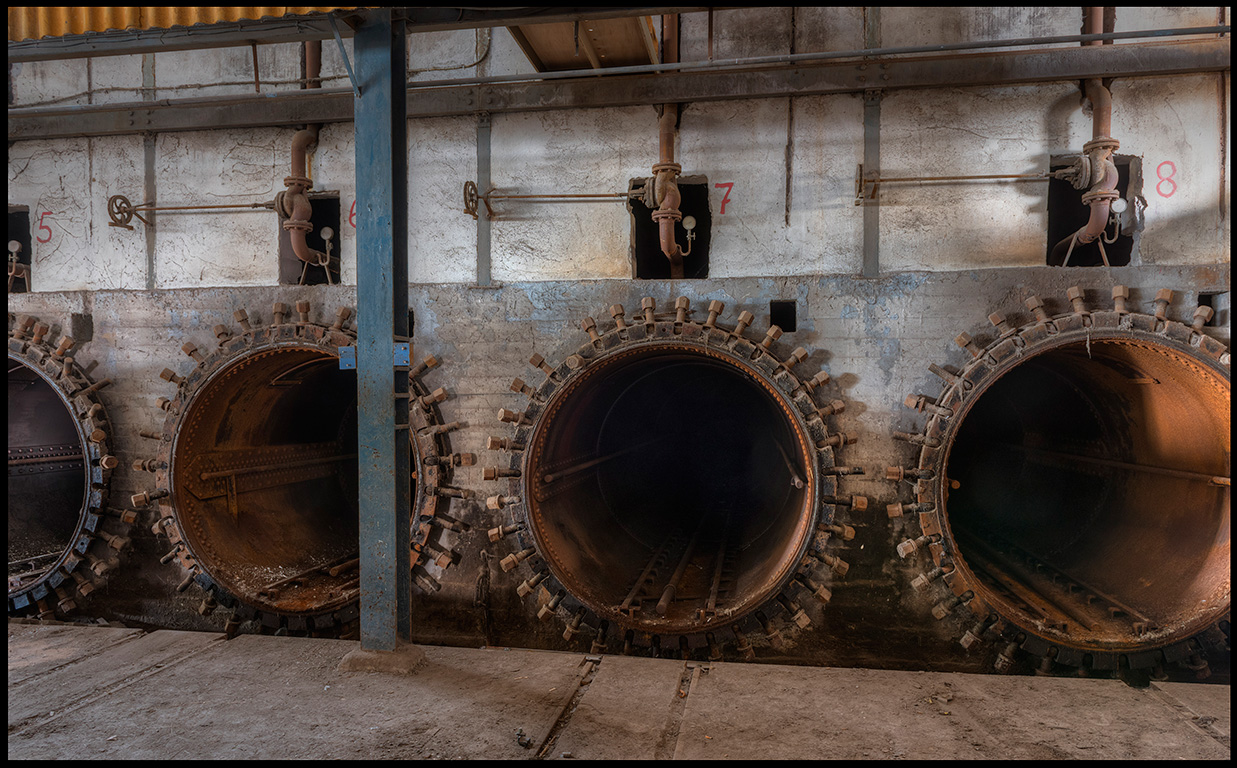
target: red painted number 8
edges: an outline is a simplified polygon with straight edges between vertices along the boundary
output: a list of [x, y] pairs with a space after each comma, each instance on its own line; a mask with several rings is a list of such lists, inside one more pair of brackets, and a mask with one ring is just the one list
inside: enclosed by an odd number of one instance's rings
[[[1171, 197], [1177, 190], [1177, 184], [1172, 179], [1176, 171], [1175, 164], [1170, 161], [1164, 161], [1157, 166], [1157, 175], [1160, 180], [1156, 186], [1156, 190], [1159, 195], [1165, 198]], [[1166, 192], [1161, 187], [1166, 183], [1171, 185], [1171, 189]], [[1168, 174], [1164, 175], [1164, 170], [1167, 165], [1168, 169]]]

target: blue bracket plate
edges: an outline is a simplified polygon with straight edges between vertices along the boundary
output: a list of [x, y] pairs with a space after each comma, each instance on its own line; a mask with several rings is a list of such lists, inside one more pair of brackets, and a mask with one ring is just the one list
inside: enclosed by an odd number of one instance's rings
[[[411, 352], [411, 342], [394, 342], [393, 347], [393, 354], [392, 363], [394, 368], [410, 368]], [[356, 350], [354, 346], [336, 347], [339, 355], [339, 370], [355, 370], [357, 366]]]
[[398, 368], [407, 368], [410, 366], [411, 352], [411, 343], [406, 342], [395, 342], [393, 346], [393, 367]]
[[342, 347], [338, 347], [339, 359], [339, 368], [342, 370], [354, 370], [357, 368], [356, 353], [356, 348], [353, 346], [346, 346]]

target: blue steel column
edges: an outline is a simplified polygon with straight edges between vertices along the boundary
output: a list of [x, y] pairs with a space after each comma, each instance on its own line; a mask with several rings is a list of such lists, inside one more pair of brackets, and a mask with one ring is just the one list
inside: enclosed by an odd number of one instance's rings
[[366, 11], [364, 21], [355, 29], [354, 50], [359, 90], [355, 103], [357, 226], [357, 338], [361, 645], [366, 650], [394, 650], [399, 640], [410, 640], [411, 567], [410, 556], [410, 461], [407, 419], [407, 367], [394, 368], [392, 344], [408, 337], [407, 231], [406, 62], [404, 21], [395, 19], [390, 8]]

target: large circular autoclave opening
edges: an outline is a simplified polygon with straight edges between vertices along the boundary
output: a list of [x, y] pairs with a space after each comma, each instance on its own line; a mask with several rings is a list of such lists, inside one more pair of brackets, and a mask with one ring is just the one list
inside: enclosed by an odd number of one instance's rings
[[20, 592], [36, 583], [58, 563], [74, 543], [84, 513], [88, 478], [83, 437], [63, 395], [44, 375], [11, 355], [8, 359], [8, 525], [9, 593]]
[[534, 435], [527, 465], [532, 532], [540, 550], [563, 587], [601, 617], [650, 632], [687, 633], [741, 618], [772, 596], [789, 577], [803, 553], [814, 523], [814, 453], [787, 404], [759, 374], [732, 358], [687, 347], [664, 346], [635, 349], [595, 362], [552, 399]]
[[974, 400], [953, 439], [948, 458], [947, 520], [961, 558], [991, 599], [1028, 623], [1079, 647], [1131, 648], [1155, 636], [1187, 636], [1221, 617], [1230, 605], [1230, 384], [1222, 375], [1198, 361], [1154, 341], [1098, 340], [1065, 344], [1029, 358], [1001, 376]]
[[213, 579], [244, 602], [284, 614], [308, 614], [334, 609], [356, 598], [356, 569], [330, 569], [356, 559], [358, 548], [356, 373], [339, 369], [338, 358], [317, 348], [286, 346], [250, 353], [224, 368], [203, 384], [188, 405], [173, 447], [172, 469], [175, 507], [189, 548]]

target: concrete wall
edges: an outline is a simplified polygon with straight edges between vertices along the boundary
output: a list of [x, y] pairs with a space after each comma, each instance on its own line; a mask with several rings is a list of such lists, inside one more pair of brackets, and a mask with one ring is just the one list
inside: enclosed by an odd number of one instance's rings
[[[446, 386], [451, 397], [439, 406], [444, 419], [470, 425], [450, 436], [451, 451], [477, 453], [478, 466], [458, 468], [453, 484], [477, 491], [477, 499], [453, 504], [452, 513], [474, 529], [453, 542], [463, 559], [443, 574], [441, 592], [417, 596], [415, 635], [424, 642], [565, 647], [559, 626], [538, 622], [513, 590], [520, 580], [496, 567], [510, 545], [488, 543], [484, 531], [498, 523], [483, 501], [502, 487], [482, 479], [482, 466], [493, 466], [496, 455], [485, 450], [486, 436], [508, 434], [495, 418], [498, 408], [521, 408], [522, 399], [507, 389], [513, 377], [536, 378], [526, 360], [535, 352], [558, 362], [587, 340], [578, 323], [587, 314], [609, 328], [604, 308], [616, 302], [632, 308], [651, 295], [663, 307], [685, 294], [698, 309], [714, 298], [725, 302], [728, 323], [745, 309], [756, 315], [753, 336], [768, 326], [770, 299], [796, 301], [800, 330], [782, 337], [777, 348], [784, 353], [800, 344], [813, 352], [809, 362], [832, 373], [828, 396], [845, 398], [847, 409], [833, 419], [837, 429], [859, 439], [840, 454], [845, 465], [866, 467], [867, 474], [844, 479], [843, 491], [870, 497], [869, 511], [846, 520], [859, 533], [839, 554], [852, 565], [847, 577], [833, 581], [834, 599], [822, 614], [814, 605], [814, 625], [787, 654], [801, 662], [888, 667], [988, 670], [985, 652], [969, 655], [958, 646], [952, 628], [931, 618], [929, 600], [907, 586], [921, 566], [897, 557], [893, 547], [906, 537], [902, 522], [885, 519], [884, 505], [905, 499], [882, 477], [885, 466], [912, 466], [918, 451], [888, 437], [893, 430], [913, 431], [923, 418], [900, 404], [907, 392], [938, 393], [939, 381], [927, 370], [931, 363], [956, 366], [969, 357], [951, 341], [963, 330], [983, 342], [992, 337], [987, 314], [1002, 310], [1015, 325], [1031, 320], [1022, 302], [1031, 292], [1041, 293], [1051, 314], [1067, 311], [1066, 288], [1081, 284], [1092, 307], [1106, 307], [1113, 283], [1131, 286], [1130, 309], [1151, 313], [1157, 288], [1178, 288], [1168, 317], [1189, 322], [1199, 292], [1228, 290], [1231, 271], [1224, 267], [1029, 268], [952, 272], [906, 272], [874, 280], [840, 275], [713, 279], [698, 281], [566, 281], [516, 282], [484, 290], [451, 283], [410, 286], [409, 301], [417, 319], [413, 341], [419, 358], [431, 353], [444, 362], [424, 379], [430, 387]], [[144, 291], [116, 290], [29, 293], [10, 297], [10, 311], [36, 315], [60, 332], [72, 312], [93, 315], [94, 336], [74, 353], [115, 382], [101, 393], [115, 432], [113, 451], [121, 460], [110, 487], [115, 501], [152, 487], [151, 475], [130, 470], [133, 460], [150, 458], [150, 444], [136, 433], [163, 423], [154, 399], [173, 391], [158, 375], [165, 366], [185, 375], [194, 365], [179, 349], [188, 340], [209, 351], [215, 323], [233, 325], [232, 312], [243, 307], [255, 322], [269, 322], [271, 302], [310, 299], [313, 319], [331, 321], [337, 306], [356, 306], [352, 286], [251, 287]], [[223, 611], [204, 619], [195, 612], [202, 596], [194, 589], [178, 595], [179, 569], [155, 562], [168, 546], [148, 531], [153, 519], [133, 528], [134, 543], [121, 569], [89, 609], [115, 621], [178, 628], [222, 628]], [[478, 573], [491, 572], [483, 609], [476, 604]], [[1227, 343], [1228, 328], [1208, 329]]]
[[[292, 130], [264, 128], [161, 135], [146, 149], [137, 137], [16, 143], [9, 151], [9, 202], [31, 207], [35, 220], [34, 275], [37, 291], [277, 284], [277, 224], [266, 210], [164, 215], [153, 232], [139, 223], [133, 233], [106, 226], [105, 200], [116, 193], [140, 203], [149, 185], [161, 205], [262, 202], [282, 190]], [[862, 209], [852, 205], [854, 171], [863, 158], [863, 101], [858, 95], [690, 104], [684, 108], [678, 154], [685, 173], [707, 177], [713, 219], [711, 276], [855, 274], [862, 263]], [[1114, 129], [1123, 153], [1142, 157], [1148, 208], [1134, 263], [1185, 264], [1225, 263], [1230, 259], [1227, 154], [1229, 85], [1226, 74], [1115, 81]], [[1091, 131], [1074, 83], [1011, 87], [896, 91], [883, 95], [879, 138], [884, 176], [1042, 172], [1051, 155], [1077, 152]], [[943, 184], [890, 184], [882, 190], [879, 261], [885, 271], [1031, 266], [1043, 263], [1047, 242], [1045, 182], [978, 181]], [[715, 14], [713, 56], [721, 58], [861, 48], [868, 33], [883, 46], [899, 46], [1077, 33], [1080, 13], [1074, 8], [886, 8], [868, 17], [862, 8], [782, 8], [720, 11]], [[493, 185], [500, 192], [622, 192], [632, 178], [647, 176], [657, 156], [656, 116], [651, 106], [495, 115], [492, 130]], [[252, 93], [253, 65], [250, 48], [238, 48], [15, 65], [11, 77], [16, 106]], [[491, 259], [496, 281], [630, 278], [630, 216], [619, 203], [533, 203], [506, 201], [493, 225]], [[462, 212], [462, 183], [476, 178], [476, 126], [471, 117], [410, 120], [410, 280], [420, 283], [467, 283], [476, 279], [476, 224]], [[532, 71], [506, 29], [415, 34], [409, 38], [410, 80], [424, 81]], [[345, 282], [355, 283], [355, 230], [346, 222], [355, 198], [353, 137], [349, 123], [326, 126], [310, 162], [316, 189], [339, 192], [344, 221], [340, 230]], [[1117, 30], [1215, 24], [1216, 8], [1120, 8]], [[298, 45], [258, 47], [263, 92], [287, 89], [300, 72]], [[683, 59], [708, 58], [707, 14], [682, 17]], [[339, 50], [330, 40], [324, 44], [324, 87], [348, 85]]]
[[[854, 206], [854, 172], [864, 156], [863, 99], [852, 95], [689, 104], [684, 108], [678, 154], [684, 173], [708, 178], [713, 223], [710, 280], [630, 281], [630, 216], [619, 203], [496, 204], [491, 256], [496, 287], [476, 289], [476, 223], [462, 211], [462, 185], [477, 175], [476, 120], [440, 118], [409, 121], [409, 275], [417, 351], [446, 361], [427, 381], [452, 393], [443, 417], [471, 424], [452, 438], [452, 449], [484, 455], [496, 410], [518, 404], [507, 387], [534, 351], [557, 360], [581, 344], [578, 321], [615, 303], [723, 300], [730, 318], [746, 308], [764, 329], [771, 299], [796, 300], [800, 327], [780, 343], [811, 347], [849, 405], [837, 427], [860, 438], [845, 460], [869, 470], [843, 487], [871, 497], [876, 516], [863, 520], [846, 558], [853, 566], [799, 657], [816, 662], [908, 666], [932, 657], [940, 667], [977, 668], [905, 586], [912, 574], [892, 552], [902, 532], [879, 512], [895, 491], [878, 473], [911, 460], [910, 448], [887, 437], [918, 422], [900, 403], [907, 392], [936, 392], [927, 365], [958, 362], [957, 333], [986, 334], [988, 313], [1002, 310], [1021, 322], [1025, 296], [1040, 292], [1054, 311], [1064, 311], [1066, 287], [1080, 283], [1094, 303], [1105, 303], [1112, 284], [1126, 283], [1145, 312], [1158, 287], [1178, 290], [1170, 317], [1188, 321], [1199, 294], [1229, 291], [1229, 77], [1213, 75], [1116, 81], [1113, 127], [1125, 153], [1143, 157], [1146, 222], [1131, 268], [1046, 268], [1046, 183], [970, 182], [946, 186], [889, 185], [882, 194], [879, 225], [881, 278], [862, 280], [864, 208]], [[313, 300], [316, 318], [329, 319], [337, 305], [355, 306], [355, 232], [347, 219], [356, 194], [352, 124], [325, 125], [310, 163], [316, 189], [339, 192], [344, 286], [277, 287], [277, 222], [267, 211], [159, 215], [155, 227], [108, 227], [107, 198], [122, 193], [138, 204], [149, 187], [161, 205], [262, 202], [284, 188], [292, 129], [209, 130], [153, 136], [18, 142], [9, 147], [9, 203], [30, 206], [34, 244], [34, 293], [10, 296], [9, 309], [63, 325], [71, 312], [93, 315], [94, 335], [77, 353], [116, 383], [105, 391], [121, 463], [112, 485], [116, 499], [149, 487], [149, 476], [128, 471], [132, 459], [149, 458], [136, 433], [160, 421], [154, 399], [170, 390], [157, 374], [165, 366], [188, 368], [180, 344], [210, 345], [209, 328], [242, 307], [265, 321], [273, 301]], [[1049, 156], [1077, 152], [1092, 133], [1074, 83], [893, 92], [883, 96], [879, 137], [884, 175], [1028, 173], [1046, 170]], [[493, 186], [505, 192], [621, 192], [657, 160], [656, 114], [651, 106], [494, 115], [491, 148]], [[252, 53], [238, 49], [13, 66], [14, 105], [86, 103], [252, 92]], [[475, 501], [462, 511], [475, 530], [456, 546], [464, 558], [434, 598], [418, 598], [419, 636], [441, 642], [562, 645], [556, 631], [534, 621], [513, 595], [514, 582], [492, 564], [491, 631], [473, 604], [482, 551], [506, 554], [483, 539], [491, 514]], [[861, 48], [865, 39], [865, 9], [827, 7], [717, 11], [713, 55], [718, 58]], [[1080, 14], [1069, 8], [882, 8], [873, 34], [886, 46], [1077, 33]], [[163, 552], [149, 530], [138, 528], [129, 565], [109, 588], [114, 619], [173, 627], [218, 627], [223, 617], [200, 618], [193, 596], [175, 594], [176, 570], [147, 565]], [[507, 30], [419, 34], [409, 39], [412, 79], [431, 80], [532, 71]], [[1215, 24], [1215, 8], [1119, 8], [1118, 30]], [[299, 71], [297, 46], [261, 46], [258, 66], [264, 80], [293, 80]], [[707, 58], [707, 16], [683, 16], [683, 59]], [[348, 83], [337, 49], [324, 44], [326, 87]], [[476, 467], [460, 469], [456, 485], [490, 492]], [[732, 184], [724, 213], [719, 184]], [[1213, 332], [1227, 341], [1227, 320]]]

